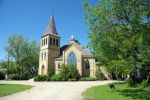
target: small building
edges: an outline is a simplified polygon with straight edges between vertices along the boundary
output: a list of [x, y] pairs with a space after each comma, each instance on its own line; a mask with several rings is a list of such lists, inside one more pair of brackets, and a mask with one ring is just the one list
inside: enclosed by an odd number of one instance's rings
[[59, 73], [60, 68], [62, 64], [69, 65], [67, 64], [75, 65], [77, 68], [80, 75], [80, 76], [85, 77], [95, 77], [96, 65], [95, 60], [92, 54], [75, 41], [74, 37], [72, 35], [70, 41], [65, 45], [61, 47], [60, 46], [60, 37], [58, 33], [57, 32], [55, 24], [54, 18], [55, 17], [51, 16], [50, 21], [47, 27], [45, 34], [41, 37], [40, 52], [39, 63], [39, 67], [38, 74], [41, 75], [47, 75], [48, 71], [49, 70], [55, 74]]

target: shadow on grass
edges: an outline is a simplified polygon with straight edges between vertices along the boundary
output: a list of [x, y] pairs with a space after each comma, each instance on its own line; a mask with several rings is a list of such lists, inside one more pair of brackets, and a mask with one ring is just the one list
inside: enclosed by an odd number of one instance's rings
[[1, 85], [7, 85], [5, 84], [0, 84]]
[[117, 92], [118, 92], [122, 95], [126, 97], [132, 97], [133, 99], [137, 99], [150, 100], [150, 90], [138, 89], [126, 89], [122, 90], [118, 90]]

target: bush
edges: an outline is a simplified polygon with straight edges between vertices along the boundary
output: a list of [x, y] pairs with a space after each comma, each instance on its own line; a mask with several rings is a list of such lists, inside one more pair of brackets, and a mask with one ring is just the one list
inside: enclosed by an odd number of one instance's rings
[[38, 81], [38, 77], [36, 77], [38, 76], [34, 77], [34, 81]]
[[127, 81], [129, 86], [134, 87], [136, 86], [136, 84], [132, 78], [129, 78]]
[[51, 78], [51, 81], [61, 81], [61, 78], [59, 74], [55, 74], [57, 75], [53, 75]]
[[47, 81], [47, 76], [41, 76], [39, 75], [35, 77], [34, 80], [35, 81]]
[[105, 80], [105, 77], [100, 68], [99, 67], [96, 71], [95, 77], [96, 76], [98, 80]]
[[51, 81], [51, 77], [48, 77], [47, 75], [46, 81]]
[[5, 74], [2, 72], [0, 72], [0, 80], [4, 80], [5, 78]]
[[52, 77], [53, 74], [50, 70], [47, 75], [49, 76], [47, 77]]
[[59, 73], [62, 81], [68, 81], [69, 79], [73, 79], [78, 80], [79, 78], [78, 70], [77, 70], [76, 66], [72, 65], [62, 65], [61, 68], [60, 73]]
[[20, 80], [28, 80], [32, 78], [32, 75], [26, 73], [20, 76]]
[[17, 74], [9, 74], [8, 77], [9, 79], [14, 80], [27, 80], [32, 78], [32, 75], [28, 74], [29, 73], [25, 73], [21, 75]]
[[33, 81], [69, 81], [67, 80], [72, 81], [77, 81], [79, 78], [79, 74], [77, 69], [76, 66], [72, 65], [66, 66], [67, 65], [62, 65], [61, 68], [60, 72], [59, 73], [59, 74], [54, 75], [53, 76], [51, 72], [48, 73], [48, 76], [39, 76], [39, 75], [33, 79], [35, 80]]
[[61, 69], [59, 73], [62, 81], [67, 81], [69, 78], [69, 68], [67, 66], [63, 65], [62, 64]]
[[10, 78], [12, 80], [21, 80], [21, 76], [18, 74], [12, 74]]
[[146, 80], [142, 80], [144, 81], [140, 84], [144, 87], [145, 87], [149, 85], [148, 81]]
[[69, 71], [68, 73], [69, 79], [73, 79], [78, 80], [79, 78], [79, 74], [77, 69], [76, 66], [70, 65], [69, 67], [68, 65]]
[[68, 81], [77, 81], [77, 79], [71, 78], [73, 79], [69, 79]]
[[80, 81], [96, 81], [98, 79], [94, 77], [86, 77], [84, 78], [80, 78]]

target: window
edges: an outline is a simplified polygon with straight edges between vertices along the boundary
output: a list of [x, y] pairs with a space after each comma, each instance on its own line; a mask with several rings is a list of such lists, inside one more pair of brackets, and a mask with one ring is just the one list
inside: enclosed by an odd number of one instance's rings
[[71, 52], [68, 57], [67, 62], [67, 64], [72, 65], [76, 65], [77, 64], [77, 60], [75, 54], [72, 52]]
[[47, 37], [46, 39], [46, 46], [47, 44]]
[[85, 60], [85, 69], [90, 69], [89, 60]]
[[53, 39], [53, 45], [55, 45], [55, 39]]
[[45, 38], [44, 40], [44, 46], [45, 44]]
[[58, 39], [56, 39], [56, 45], [58, 48]]
[[45, 69], [44, 64], [41, 69], [41, 75], [44, 75]]
[[58, 64], [58, 69], [60, 69], [60, 64]]
[[44, 44], [44, 42], [42, 38], [42, 47]]
[[50, 38], [50, 45], [52, 45], [52, 38]]

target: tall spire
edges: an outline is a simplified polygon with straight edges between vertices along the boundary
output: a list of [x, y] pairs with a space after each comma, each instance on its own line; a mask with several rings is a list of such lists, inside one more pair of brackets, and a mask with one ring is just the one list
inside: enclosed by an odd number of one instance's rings
[[54, 19], [53, 14], [50, 18], [50, 21], [45, 32], [45, 34], [53, 34], [58, 35], [58, 33], [57, 33]]

